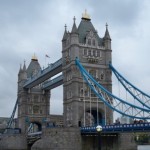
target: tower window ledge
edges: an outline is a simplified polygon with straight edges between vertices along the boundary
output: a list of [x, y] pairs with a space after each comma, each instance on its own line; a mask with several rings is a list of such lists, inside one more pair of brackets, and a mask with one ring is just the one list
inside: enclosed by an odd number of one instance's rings
[[87, 60], [92, 63], [98, 63], [98, 58], [88, 57]]
[[103, 49], [104, 51], [105, 47], [103, 46], [97, 46], [98, 49]]

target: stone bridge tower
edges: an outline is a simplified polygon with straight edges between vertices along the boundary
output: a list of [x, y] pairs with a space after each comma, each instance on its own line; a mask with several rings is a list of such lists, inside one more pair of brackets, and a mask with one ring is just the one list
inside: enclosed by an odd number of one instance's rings
[[40, 85], [38, 85], [30, 89], [25, 89], [23, 86], [25, 82], [31, 78], [33, 78], [41, 69], [39, 62], [35, 55], [32, 58], [30, 63], [27, 69], [25, 63], [22, 69], [21, 66], [18, 75], [18, 127], [21, 128], [22, 132], [27, 132], [27, 130], [31, 122], [35, 126], [34, 130], [41, 130], [42, 126], [42, 123], [47, 119], [49, 115], [50, 99], [50, 91], [43, 91]]
[[108, 65], [111, 60], [111, 40], [108, 29], [108, 25], [106, 25], [106, 30], [103, 38], [100, 38], [97, 32], [92, 23], [89, 15], [85, 12], [82, 16], [81, 21], [77, 29], [75, 21], [75, 17], [71, 32], [67, 31], [67, 28], [65, 24], [65, 28], [64, 35], [62, 41], [63, 72], [64, 80], [63, 91], [64, 113], [64, 122], [65, 126], [85, 126], [97, 124], [103, 124], [101, 125], [112, 123], [113, 119], [113, 115], [112, 110], [105, 106], [103, 102], [98, 100], [98, 99], [95, 95], [86, 84], [83, 80], [79, 71], [75, 64], [75, 59], [77, 56], [82, 64], [91, 75], [107, 89], [112, 92], [112, 88], [111, 71]]

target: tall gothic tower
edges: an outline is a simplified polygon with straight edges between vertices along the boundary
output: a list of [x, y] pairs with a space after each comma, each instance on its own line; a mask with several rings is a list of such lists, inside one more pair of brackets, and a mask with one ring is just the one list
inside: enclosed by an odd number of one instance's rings
[[30, 123], [32, 123], [37, 126], [35, 127], [39, 130], [41, 130], [42, 124], [44, 120], [48, 118], [49, 113], [50, 101], [49, 103], [50, 95], [50, 91], [43, 91], [41, 85], [36, 86], [30, 89], [26, 89], [23, 87], [25, 82], [30, 79], [37, 75], [38, 72], [41, 71], [41, 68], [39, 63], [38, 60], [35, 55], [32, 58], [30, 63], [27, 69], [25, 63], [22, 69], [21, 66], [18, 75], [18, 127], [21, 128], [22, 132], [27, 132], [27, 130], [29, 126]]
[[112, 123], [113, 119], [113, 115], [112, 110], [106, 107], [104, 103], [97, 98], [84, 81], [78, 69], [75, 64], [76, 57], [78, 57], [81, 63], [92, 76], [109, 91], [112, 92], [112, 88], [111, 71], [108, 66], [111, 61], [111, 40], [108, 29], [108, 27], [106, 24], [106, 30], [103, 38], [100, 38], [92, 23], [89, 15], [85, 12], [82, 16], [81, 21], [77, 29], [74, 17], [73, 26], [71, 32], [67, 31], [67, 28], [65, 24], [65, 30], [64, 35], [62, 41], [62, 49], [63, 67], [62, 67], [64, 79], [63, 91], [64, 113], [64, 122], [65, 126], [85, 126], [97, 124], [105, 124]]

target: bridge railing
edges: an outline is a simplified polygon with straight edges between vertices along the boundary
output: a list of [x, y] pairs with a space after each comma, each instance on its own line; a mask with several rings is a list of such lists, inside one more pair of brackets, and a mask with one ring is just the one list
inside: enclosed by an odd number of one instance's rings
[[[150, 123], [140, 123], [136, 124], [125, 124], [111, 125], [107, 125], [102, 127], [102, 132], [126, 132], [130, 131], [128, 132], [135, 131], [139, 131], [143, 132], [141, 131], [146, 131], [150, 130]], [[96, 130], [96, 126], [91, 126], [93, 127], [81, 127], [81, 133], [94, 133], [98, 132]]]

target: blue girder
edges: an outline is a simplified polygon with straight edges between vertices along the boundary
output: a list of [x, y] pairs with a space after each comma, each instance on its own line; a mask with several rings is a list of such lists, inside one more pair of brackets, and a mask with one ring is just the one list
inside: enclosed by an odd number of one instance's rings
[[15, 105], [11, 116], [7, 124], [7, 128], [10, 128], [14, 119], [15, 114], [18, 104], [18, 100], [17, 98]]
[[[113, 72], [117, 78], [124, 87], [128, 92], [129, 93], [133, 96], [132, 97], [142, 104], [144, 106], [148, 108], [149, 109], [150, 109], [150, 103], [149, 104], [149, 105], [145, 104], [148, 102], [150, 102], [150, 100], [150, 96], [139, 89], [132, 84], [123, 77], [112, 65], [113, 64], [109, 64], [109, 67]], [[133, 93], [131, 89], [132, 89], [138, 94]], [[149, 98], [147, 99], [145, 99], [147, 101], [144, 101], [144, 96], [145, 98]], [[141, 94], [142, 98], [139, 98]], [[127, 83], [128, 87], [126, 85]]]
[[[81, 73], [84, 78], [84, 79], [89, 86], [92, 90], [97, 96], [101, 100], [110, 108], [115, 111], [121, 114], [132, 118], [143, 119], [150, 119], [150, 109], [148, 109], [134, 105], [128, 102], [117, 97], [110, 92], [106, 89], [93, 78], [85, 69], [80, 63], [78, 59], [75, 60], [75, 61]], [[105, 99], [106, 95], [111, 99], [114, 99], [120, 102], [118, 103], [120, 106], [120, 103], [125, 105], [125, 107], [128, 107], [125, 112], [122, 111], [118, 109], [112, 105], [111, 100], [109, 101]], [[133, 115], [129, 114], [129, 110], [131, 109], [137, 112]], [[146, 118], [145, 116], [140, 116], [141, 114], [141, 112], [143, 112], [147, 114]], [[98, 89], [98, 90], [96, 89], [97, 87]], [[99, 89], [100, 91], [100, 92], [98, 91]]]
[[[137, 132], [137, 131], [139, 132], [150, 131], [150, 123], [140, 123], [136, 124], [126, 124], [110, 125], [102, 126], [102, 133], [117, 133], [122, 132], [120, 133], [125, 132]], [[81, 130], [81, 134], [86, 134], [84, 135], [93, 134], [97, 134], [96, 127], [97, 126], [93, 126], [91, 127], [81, 127], [80, 130]]]

